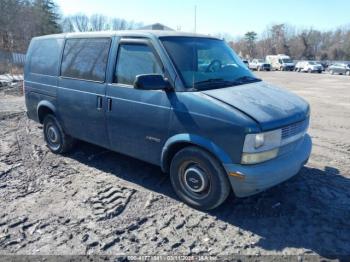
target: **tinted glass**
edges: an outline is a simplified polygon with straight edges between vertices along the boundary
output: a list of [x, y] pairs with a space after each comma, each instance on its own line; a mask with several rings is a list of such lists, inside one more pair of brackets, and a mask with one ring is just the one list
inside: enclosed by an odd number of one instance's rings
[[48, 75], [57, 75], [58, 69], [58, 63], [61, 50], [62, 42], [63, 44], [63, 39], [46, 39], [42, 40], [36, 40], [31, 44], [30, 53], [31, 51], [30, 60], [30, 71], [33, 73]]
[[282, 59], [283, 63], [292, 63], [294, 62], [290, 59]]
[[140, 44], [122, 44], [119, 49], [118, 58], [116, 69], [114, 82], [116, 82], [129, 85], [133, 85], [136, 76], [142, 74], [162, 74], [162, 70], [152, 50], [149, 46]]
[[254, 77], [250, 70], [246, 67], [238, 56], [234, 52], [224, 41], [216, 39], [193, 37], [163, 37], [161, 39], [164, 46], [170, 56], [181, 76], [186, 86], [190, 90], [193, 88], [217, 88], [229, 85], [238, 80], [243, 78], [248, 79], [254, 78]]
[[110, 45], [110, 39], [101, 38], [99, 39], [69, 39], [66, 41], [63, 58], [61, 70], [61, 75], [67, 77], [97, 81], [104, 81], [107, 64], [108, 56]]

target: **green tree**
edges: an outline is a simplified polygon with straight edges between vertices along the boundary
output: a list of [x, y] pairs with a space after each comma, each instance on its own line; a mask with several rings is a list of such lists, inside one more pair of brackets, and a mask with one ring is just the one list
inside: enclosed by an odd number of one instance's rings
[[256, 53], [256, 47], [257, 33], [253, 31], [248, 31], [244, 36], [244, 38], [246, 42], [247, 53], [250, 58], [251, 58], [255, 57]]
[[62, 29], [60, 23], [60, 16], [58, 12], [58, 8], [54, 1], [50, 0], [34, 0], [33, 3], [33, 9], [35, 20], [36, 34], [39, 35], [45, 35], [50, 34], [61, 33]]

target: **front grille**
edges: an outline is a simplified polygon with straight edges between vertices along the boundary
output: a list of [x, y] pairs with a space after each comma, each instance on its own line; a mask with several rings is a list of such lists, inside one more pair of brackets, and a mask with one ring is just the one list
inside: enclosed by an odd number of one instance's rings
[[308, 127], [309, 121], [308, 119], [305, 120], [300, 122], [294, 123], [288, 126], [282, 128], [282, 140], [287, 139], [294, 136], [298, 134], [306, 131]]

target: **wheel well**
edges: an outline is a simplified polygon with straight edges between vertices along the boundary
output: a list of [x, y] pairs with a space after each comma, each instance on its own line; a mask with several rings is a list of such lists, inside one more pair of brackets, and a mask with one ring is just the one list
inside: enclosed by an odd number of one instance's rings
[[184, 148], [190, 146], [197, 147], [205, 151], [217, 159], [218, 159], [217, 156], [205, 148], [197, 144], [196, 144], [189, 142], [179, 142], [172, 145], [171, 145], [166, 154], [166, 156], [163, 163], [163, 171], [165, 172], [169, 172], [170, 168], [171, 162], [176, 153], [183, 149]]
[[49, 114], [54, 114], [54, 113], [49, 107], [45, 106], [41, 106], [38, 110], [38, 114], [39, 122], [42, 124], [46, 115]]

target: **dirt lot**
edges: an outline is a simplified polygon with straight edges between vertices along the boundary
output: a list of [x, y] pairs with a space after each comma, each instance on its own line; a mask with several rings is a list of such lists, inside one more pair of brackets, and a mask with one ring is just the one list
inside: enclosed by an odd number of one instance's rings
[[24, 114], [23, 98], [0, 91], [0, 254], [116, 254], [138, 255], [145, 254], [220, 255], [239, 254], [243, 255], [310, 254], [328, 258], [338, 258], [343, 255], [350, 255], [350, 77], [286, 72], [260, 72], [259, 76], [268, 82], [288, 88], [311, 102], [312, 116], [310, 132], [313, 138], [314, 146], [310, 162], [295, 178], [256, 196], [244, 199], [235, 199], [231, 196], [221, 208], [208, 213], [197, 211], [181, 203], [172, 191], [169, 178], [156, 167], [128, 157], [88, 144], [80, 142], [72, 153], [65, 156], [58, 156], [49, 152], [44, 143], [39, 125], [27, 119]]

